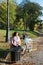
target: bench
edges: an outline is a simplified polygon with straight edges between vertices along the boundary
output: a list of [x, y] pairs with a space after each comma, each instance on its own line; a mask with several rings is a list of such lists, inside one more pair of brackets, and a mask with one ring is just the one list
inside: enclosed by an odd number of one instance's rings
[[3, 59], [1, 60], [10, 61], [16, 61], [20, 60], [20, 52], [18, 51], [14, 51], [11, 49], [8, 49], [4, 50], [0, 50], [0, 52], [3, 52], [1, 58]]

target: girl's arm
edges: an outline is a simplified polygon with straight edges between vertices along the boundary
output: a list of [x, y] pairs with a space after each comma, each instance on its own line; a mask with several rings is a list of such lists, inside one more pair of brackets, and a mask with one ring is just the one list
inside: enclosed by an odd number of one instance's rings
[[16, 41], [12, 38], [11, 43], [12, 45], [16, 46], [17, 45]]
[[19, 36], [18, 39], [18, 43], [16, 44], [21, 45], [21, 41]]

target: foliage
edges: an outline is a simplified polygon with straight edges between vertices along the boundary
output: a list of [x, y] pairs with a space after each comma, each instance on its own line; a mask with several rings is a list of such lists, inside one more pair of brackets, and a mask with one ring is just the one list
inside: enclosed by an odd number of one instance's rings
[[[6, 1], [2, 1], [4, 2], [0, 3], [0, 23], [2, 23], [3, 27], [2, 28], [6, 29], [7, 16], [7, 5]], [[15, 18], [16, 11], [15, 11], [17, 6], [16, 3], [15, 3], [11, 0], [9, 2], [9, 17], [10, 29], [11, 27], [14, 28], [14, 24], [13, 24], [16, 17]]]
[[[22, 29], [27, 30], [28, 29], [32, 31], [34, 30], [34, 26], [35, 24], [40, 22], [40, 20], [38, 20], [38, 17], [42, 14], [41, 11], [41, 6], [39, 4], [30, 2], [29, 0], [22, 0], [24, 1], [20, 4], [18, 6], [16, 2], [15, 4], [16, 0], [14, 3], [13, 0], [9, 0], [9, 17], [10, 29], [20, 29], [24, 30]], [[0, 4], [0, 28], [2, 29], [6, 29], [7, 15], [7, 1], [5, 0], [1, 3]]]
[[19, 18], [16, 18], [19, 20], [21, 17], [23, 19], [24, 27], [24, 29], [27, 29], [28, 26], [31, 31], [35, 30], [34, 29], [34, 25], [39, 22], [38, 20], [38, 16], [40, 16], [42, 14], [40, 10], [41, 10], [41, 6], [39, 4], [30, 2], [27, 2], [23, 4], [22, 3], [18, 6], [17, 11], [17, 15], [15, 16]]
[[0, 3], [0, 21], [2, 24], [4, 29], [4, 25], [6, 28], [6, 23], [5, 23], [7, 18], [6, 14], [7, 12], [7, 8], [5, 3]]

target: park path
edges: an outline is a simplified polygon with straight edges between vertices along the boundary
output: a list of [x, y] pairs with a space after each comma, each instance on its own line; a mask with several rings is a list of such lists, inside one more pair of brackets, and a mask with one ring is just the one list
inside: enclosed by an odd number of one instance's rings
[[43, 65], [43, 44], [39, 44], [38, 49], [35, 51], [31, 52], [27, 54], [26, 59], [25, 56], [23, 60], [26, 62], [26, 61], [32, 63], [34, 64], [32, 65]]
[[[38, 46], [36, 51], [33, 51], [29, 53], [26, 53], [22, 58], [21, 56], [21, 60], [17, 63], [15, 64], [17, 65], [43, 65], [43, 36], [40, 37], [38, 37], [38, 38], [34, 40], [38, 42]], [[13, 65], [14, 65], [14, 64], [10, 64]]]
[[29, 53], [24, 54], [21, 58], [21, 60], [16, 63], [9, 64], [5, 63], [0, 63], [0, 65], [43, 65], [43, 36], [39, 36], [39, 37], [33, 40], [37, 41], [38, 47], [37, 45], [37, 50], [35, 51], [33, 51]]

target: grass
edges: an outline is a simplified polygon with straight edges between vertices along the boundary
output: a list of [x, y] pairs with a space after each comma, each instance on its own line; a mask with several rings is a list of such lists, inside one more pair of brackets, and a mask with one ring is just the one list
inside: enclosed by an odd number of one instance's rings
[[[0, 48], [7, 49], [5, 48], [9, 48], [9, 43], [7, 43], [5, 42], [6, 30], [0, 30]], [[32, 38], [37, 38], [38, 36], [37, 37], [37, 32], [32, 31], [28, 31], [26, 32], [29, 37]], [[16, 33], [17, 31], [22, 39], [23, 32], [23, 31], [18, 30], [20, 31], [16, 30]], [[15, 30], [10, 30], [10, 37], [11, 37], [14, 31]]]
[[[6, 30], [0, 30], [0, 51], [1, 49], [0, 58], [2, 56], [3, 52], [3, 50], [8, 49], [10, 48], [10, 44], [5, 42]], [[37, 38], [37, 33], [36, 32], [28, 31], [26, 32], [29, 37], [33, 38]], [[16, 33], [17, 31], [22, 39], [23, 31], [20, 31], [16, 30]], [[14, 31], [15, 30], [10, 30], [10, 37], [11, 37]], [[23, 44], [23, 41], [22, 42]]]
[[[6, 30], [0, 30], [0, 48], [4, 48], [3, 49], [9, 48], [9, 43], [7, 43], [5, 42]], [[32, 31], [28, 31], [26, 32], [29, 37], [32, 38], [37, 38], [37, 33]], [[20, 31], [16, 30], [16, 33], [17, 31], [22, 39], [23, 32], [23, 31], [18, 30]], [[14, 31], [15, 30], [10, 30], [10, 37], [11, 37]]]
[[[26, 31], [27, 35], [32, 38], [37, 38], [37, 32], [33, 31]], [[17, 30], [15, 31], [19, 33], [20, 37], [22, 37], [23, 33], [23, 31], [19, 31]], [[10, 33], [10, 37], [14, 31], [15, 30], [11, 30]]]
[[[27, 36], [37, 37], [37, 33], [33, 31], [27, 31], [25, 32], [29, 35]], [[0, 34], [2, 37], [6, 36], [6, 30], [0, 30]], [[23, 31], [20, 31], [16, 30], [16, 32], [18, 32], [20, 35], [21, 37], [23, 33]], [[10, 36], [12, 36], [12, 34], [15, 30], [10, 30]]]

